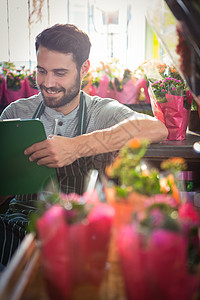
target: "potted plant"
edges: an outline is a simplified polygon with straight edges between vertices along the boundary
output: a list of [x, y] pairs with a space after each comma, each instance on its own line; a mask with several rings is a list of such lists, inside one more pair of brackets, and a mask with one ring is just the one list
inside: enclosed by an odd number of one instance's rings
[[185, 138], [186, 131], [189, 121], [190, 113], [191, 109], [191, 105], [193, 98], [192, 94], [187, 85], [186, 81], [182, 79], [174, 65], [168, 65], [164, 63], [159, 63], [154, 61], [148, 63], [144, 66], [150, 84], [149, 88], [153, 113], [157, 118], [165, 124], [168, 129], [169, 133], [167, 139], [170, 140], [184, 140]]
[[26, 73], [26, 79], [25, 77], [26, 83], [26, 89], [27, 97], [29, 97], [39, 93], [39, 91], [37, 87], [36, 80], [36, 70], [35, 70], [31, 72], [29, 71], [31, 70], [27, 70]]
[[7, 105], [12, 102], [20, 98], [22, 98], [26, 97], [26, 92], [25, 75], [25, 66], [22, 66], [21, 69], [16, 69], [15, 65], [12, 63], [8, 62], [4, 62], [3, 65], [3, 72], [5, 79], [6, 82], [5, 87], [5, 93], [4, 91], [5, 97], [5, 105]]

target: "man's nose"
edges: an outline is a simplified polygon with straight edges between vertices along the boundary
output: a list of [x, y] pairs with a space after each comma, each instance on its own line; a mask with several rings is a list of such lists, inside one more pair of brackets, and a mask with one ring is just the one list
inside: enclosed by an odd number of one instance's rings
[[51, 87], [55, 87], [55, 79], [53, 75], [54, 74], [47, 73], [49, 74], [46, 74], [44, 82], [45, 87], [50, 88]]

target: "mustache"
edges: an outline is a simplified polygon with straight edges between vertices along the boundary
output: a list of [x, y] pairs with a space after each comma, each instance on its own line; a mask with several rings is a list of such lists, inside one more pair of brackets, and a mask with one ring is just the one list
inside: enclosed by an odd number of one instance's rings
[[61, 92], [61, 91], [65, 92], [66, 91], [65, 88], [61, 87], [62, 88], [50, 87], [48, 88], [43, 85], [40, 85], [40, 89], [41, 91], [44, 90], [47, 92]]

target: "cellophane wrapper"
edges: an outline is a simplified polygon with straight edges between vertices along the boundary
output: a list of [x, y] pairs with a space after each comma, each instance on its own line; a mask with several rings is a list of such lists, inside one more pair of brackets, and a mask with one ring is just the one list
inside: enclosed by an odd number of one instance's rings
[[[171, 95], [166, 93], [166, 96], [167, 102], [163, 103], [159, 103], [154, 96], [152, 91], [150, 91], [151, 99], [151, 103], [152, 109], [154, 116], [165, 124], [168, 130], [168, 133], [167, 140], [184, 140], [186, 135], [187, 125], [188, 127], [190, 117], [191, 109], [186, 109], [184, 106], [184, 100], [183, 96], [181, 96]], [[192, 97], [190, 93], [188, 93], [188, 104], [189, 102], [191, 105], [192, 100], [191, 102]]]
[[11, 89], [7, 88], [7, 86], [5, 83], [4, 96], [4, 103], [6, 106], [10, 104], [10, 103], [15, 101], [21, 98], [26, 98], [26, 84], [25, 80], [21, 80], [20, 82], [21, 88], [17, 90], [16, 91]]
[[109, 205], [102, 203], [97, 203], [93, 208], [85, 220], [71, 225], [67, 224], [66, 219], [65, 209], [59, 205], [55, 205], [46, 212], [39, 220], [37, 224], [39, 238], [41, 242], [41, 248], [42, 264], [45, 280], [47, 284], [47, 288], [50, 299], [95, 299], [99, 299], [99, 291], [104, 275], [107, 257], [111, 229], [114, 211]]
[[1, 81], [0, 84], [0, 106], [3, 106], [4, 105], [3, 100], [4, 102], [4, 94], [5, 84], [5, 80], [3, 76], [0, 76]]
[[125, 282], [126, 292], [128, 299], [138, 299], [142, 300], [161, 299], [169, 300], [180, 299], [188, 300], [195, 296], [198, 285], [198, 279], [196, 275], [189, 274], [187, 270], [186, 255], [187, 257], [187, 244], [184, 237], [176, 233], [161, 229], [155, 231], [147, 238], [138, 230], [137, 225], [127, 225], [120, 230], [118, 237], [118, 248], [120, 255], [122, 270]]
[[200, 105], [200, 55], [199, 32], [198, 30], [200, 22], [200, 6], [199, 1], [183, 1], [173, 0], [175, 1], [167, 0], [152, 0], [146, 9], [146, 17], [148, 22], [155, 32], [158, 39], [163, 48], [161, 51], [168, 54], [181, 75], [186, 81], [193, 94], [194, 98], [198, 105]]
[[[191, 109], [191, 105], [193, 100], [193, 96], [186, 83], [180, 76], [178, 72], [174, 67], [169, 58], [166, 54], [163, 58], [164, 62], [157, 60], [153, 60], [145, 64], [144, 67], [146, 75], [149, 80], [149, 92], [151, 103], [151, 105], [154, 116], [165, 124], [168, 130], [168, 135], [167, 140], [185, 140], [186, 132], [189, 121]], [[166, 72], [171, 69], [167, 75], [163, 70], [161, 73], [162, 68]], [[164, 63], [166, 59], [167, 63]]]
[[[178, 206], [177, 224], [179, 224], [179, 230], [172, 229], [172, 227], [158, 226], [151, 230], [148, 228], [141, 227], [139, 219], [135, 219], [132, 223], [124, 226], [118, 231], [117, 243], [126, 292], [128, 299], [138, 299], [142, 300], [161, 299], [169, 300], [180, 299], [188, 300], [197, 299], [199, 286], [199, 238], [198, 234], [199, 218], [199, 214], [191, 203], [186, 202]], [[153, 199], [149, 199], [149, 206], [152, 201], [159, 203], [168, 203], [174, 207], [174, 203], [167, 197], [161, 195]], [[159, 222], [160, 216], [158, 210], [154, 222]], [[198, 257], [192, 267], [191, 262], [196, 254]]]
[[100, 84], [99, 87], [94, 87], [96, 86], [91, 85], [89, 90], [89, 94], [93, 96], [96, 95], [103, 98], [110, 98], [118, 100], [120, 103], [125, 104], [135, 104], [139, 102], [139, 96], [141, 85], [141, 80], [137, 80], [137, 82], [132, 82], [134, 81], [130, 79], [127, 83], [123, 85], [123, 89], [120, 91], [118, 91], [113, 80], [112, 83], [113, 88], [110, 87], [109, 84], [110, 81], [108, 76], [104, 75], [100, 80]]

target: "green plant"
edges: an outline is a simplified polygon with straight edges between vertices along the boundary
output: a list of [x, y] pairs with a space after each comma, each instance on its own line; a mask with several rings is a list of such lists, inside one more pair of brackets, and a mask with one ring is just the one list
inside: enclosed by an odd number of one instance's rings
[[2, 66], [3, 74], [6, 78], [6, 80], [7, 88], [15, 91], [19, 90], [21, 87], [21, 79], [22, 81], [25, 77], [25, 66], [21, 66], [21, 69], [16, 69], [15, 65], [11, 62], [5, 62], [1, 64], [3, 65]]
[[79, 195], [74, 193], [68, 195], [63, 193], [55, 192], [54, 193], [47, 195], [43, 201], [38, 201], [37, 210], [36, 212], [32, 212], [29, 217], [30, 221], [30, 223], [28, 227], [28, 231], [31, 232], [36, 232], [36, 224], [38, 219], [43, 216], [45, 212], [53, 206], [57, 204], [65, 208], [66, 212], [66, 222], [69, 224], [74, 224], [83, 221], [87, 216], [93, 207], [93, 203], [89, 201], [87, 201], [87, 196], [88, 197], [86, 194], [82, 196]]
[[124, 72], [123, 77], [120, 81], [120, 79], [116, 77], [114, 79], [114, 83], [117, 90], [117, 91], [121, 91], [123, 90], [123, 86], [130, 80], [132, 79], [132, 73], [129, 69], [125, 69]]
[[132, 139], [126, 146], [120, 150], [119, 154], [113, 164], [106, 169], [106, 172], [109, 177], [113, 179], [117, 179], [118, 181], [116, 188], [117, 193], [119, 196], [126, 197], [130, 192], [134, 191], [141, 194], [150, 195], [161, 193], [159, 181], [159, 173], [157, 169], [153, 168], [149, 169], [145, 162], [142, 159], [147, 149], [148, 144], [149, 144], [147, 140], [144, 140]]
[[114, 163], [106, 168], [106, 173], [109, 179], [115, 181], [115, 188], [118, 196], [126, 198], [130, 193], [134, 191], [140, 194], [150, 196], [158, 194], [167, 193], [172, 194], [174, 198], [178, 201], [180, 200], [177, 190], [177, 183], [175, 179], [176, 174], [180, 171], [185, 170], [187, 166], [183, 158], [171, 158], [162, 162], [161, 166], [161, 170], [168, 171], [165, 175], [160, 173], [158, 169], [148, 166], [145, 161], [144, 158], [149, 142], [146, 140], [141, 140], [134, 138], [127, 143], [119, 152], [119, 156], [115, 159]]
[[33, 88], [37, 89], [36, 80], [36, 70], [35, 70], [31, 73], [27, 74], [28, 82], [29, 80], [29, 85]]

